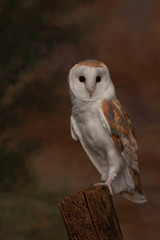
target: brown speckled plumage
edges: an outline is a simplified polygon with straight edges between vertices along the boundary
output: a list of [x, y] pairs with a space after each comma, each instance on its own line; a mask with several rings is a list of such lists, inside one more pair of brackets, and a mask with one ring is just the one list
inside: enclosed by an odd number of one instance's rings
[[137, 145], [136, 141], [134, 128], [129, 116], [125, 110], [121, 105], [117, 98], [114, 98], [114, 99], [110, 101], [105, 101], [105, 99], [102, 103], [102, 110], [105, 117], [110, 127], [112, 139], [118, 151], [120, 152], [127, 164], [131, 175], [132, 176], [135, 183], [135, 187], [141, 194], [141, 185], [138, 167]]
[[77, 65], [76, 63], [76, 67], [82, 66], [95, 67], [104, 67], [104, 63], [100, 62], [102, 61], [92, 60], [85, 60], [81, 62], [80, 61]]

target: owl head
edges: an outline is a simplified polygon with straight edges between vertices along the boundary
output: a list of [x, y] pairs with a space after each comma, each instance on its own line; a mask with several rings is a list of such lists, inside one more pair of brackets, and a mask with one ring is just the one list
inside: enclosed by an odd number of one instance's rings
[[74, 98], [78, 98], [79, 100], [86, 101], [96, 101], [96, 100], [104, 98], [104, 99], [109, 100], [114, 97], [115, 97], [115, 91], [114, 86], [110, 78], [109, 71], [106, 65], [102, 62], [94, 60], [86, 60], [76, 64], [71, 70], [70, 69], [68, 81], [69, 79], [69, 86], [72, 99]]

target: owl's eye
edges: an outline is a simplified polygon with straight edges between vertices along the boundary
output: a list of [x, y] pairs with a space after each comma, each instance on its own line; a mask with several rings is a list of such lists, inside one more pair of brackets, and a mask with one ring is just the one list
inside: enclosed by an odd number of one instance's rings
[[96, 77], [96, 82], [100, 82], [101, 81], [101, 77], [99, 76]]
[[85, 77], [84, 76], [80, 76], [79, 79], [80, 82], [85, 82]]

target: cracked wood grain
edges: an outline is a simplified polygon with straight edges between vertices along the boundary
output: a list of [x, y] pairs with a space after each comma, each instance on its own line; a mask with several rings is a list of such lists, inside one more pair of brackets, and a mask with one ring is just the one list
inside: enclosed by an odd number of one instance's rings
[[123, 238], [122, 234], [112, 200], [107, 187], [96, 186], [98, 187], [91, 187], [84, 191], [75, 193], [69, 196], [64, 197], [59, 204], [59, 208], [64, 221], [67, 232], [70, 240], [122, 240]]

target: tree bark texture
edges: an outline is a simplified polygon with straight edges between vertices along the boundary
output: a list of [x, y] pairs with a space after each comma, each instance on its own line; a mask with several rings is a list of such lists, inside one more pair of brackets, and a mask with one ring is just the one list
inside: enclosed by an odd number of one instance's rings
[[86, 190], [81, 192], [75, 193], [69, 196], [65, 196], [59, 203], [59, 208], [65, 224], [68, 235], [70, 240], [122, 240], [123, 236], [121, 231], [117, 217], [109, 191], [106, 186], [93, 186]]

